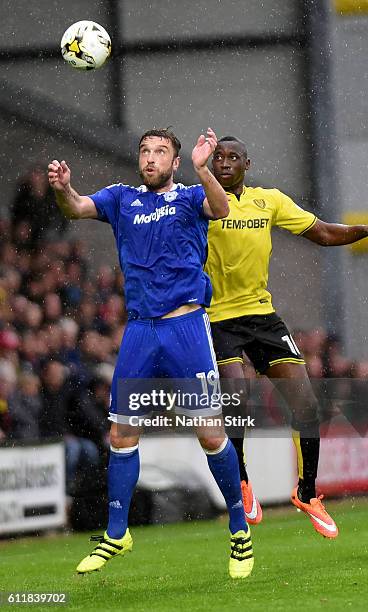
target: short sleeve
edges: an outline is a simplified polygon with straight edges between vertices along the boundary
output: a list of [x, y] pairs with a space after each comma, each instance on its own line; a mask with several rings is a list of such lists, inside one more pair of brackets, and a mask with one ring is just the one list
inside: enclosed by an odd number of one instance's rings
[[204, 217], [205, 216], [203, 210], [203, 204], [206, 197], [206, 195], [204, 189], [202, 185], [195, 185], [190, 188], [191, 189], [192, 203], [194, 207], [199, 215]]
[[300, 207], [288, 196], [277, 190], [274, 190], [275, 194], [275, 211], [273, 219], [273, 225], [289, 230], [292, 234], [301, 235], [314, 225], [317, 219], [317, 217], [312, 213], [307, 211]]
[[106, 187], [95, 193], [89, 196], [93, 201], [96, 207], [98, 215], [98, 220], [109, 223], [110, 223], [114, 228], [117, 222], [119, 211], [120, 195], [122, 186], [118, 184]]

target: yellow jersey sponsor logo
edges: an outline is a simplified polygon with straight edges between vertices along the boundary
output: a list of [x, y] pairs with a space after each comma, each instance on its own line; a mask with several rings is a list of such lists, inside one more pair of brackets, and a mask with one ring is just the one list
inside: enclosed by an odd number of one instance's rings
[[242, 219], [226, 219], [221, 220], [222, 225], [222, 229], [264, 229], [268, 227], [269, 222], [269, 218]]

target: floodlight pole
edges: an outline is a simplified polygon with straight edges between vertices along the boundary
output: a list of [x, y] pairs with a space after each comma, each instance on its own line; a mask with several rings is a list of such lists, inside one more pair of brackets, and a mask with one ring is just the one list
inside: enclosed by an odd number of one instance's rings
[[106, 6], [108, 29], [112, 42], [112, 55], [109, 62], [110, 74], [110, 102], [111, 122], [114, 127], [126, 128], [125, 115], [125, 108], [123, 86], [123, 71], [121, 57], [119, 57], [118, 49], [120, 48], [122, 38], [120, 26], [120, 15], [122, 12], [121, 1], [119, 9], [119, 0], [107, 0]]
[[[333, 43], [331, 33], [331, 13], [330, 0], [304, 0], [304, 18], [308, 83], [309, 120], [311, 139], [310, 145], [312, 190], [312, 198], [315, 203], [315, 213], [323, 220], [330, 222], [339, 221], [341, 213], [341, 205], [339, 184], [338, 157], [332, 66]], [[328, 332], [341, 336], [343, 325], [342, 283], [341, 279], [342, 261], [341, 249], [328, 248], [322, 253], [321, 288], [322, 309], [324, 313], [324, 323]]]

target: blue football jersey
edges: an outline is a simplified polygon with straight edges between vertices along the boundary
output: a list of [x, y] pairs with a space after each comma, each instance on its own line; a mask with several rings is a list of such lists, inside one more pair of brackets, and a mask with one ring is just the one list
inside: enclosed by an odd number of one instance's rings
[[209, 278], [203, 270], [207, 251], [207, 242], [208, 220], [203, 214], [204, 188], [200, 185], [186, 187], [181, 184], [174, 185], [171, 191], [160, 193], [149, 191], [143, 186], [137, 188], [121, 184], [116, 184], [105, 188], [90, 196], [94, 202], [98, 213], [98, 219], [111, 224], [116, 241], [120, 263], [125, 279], [125, 296], [129, 319], [142, 319], [159, 317], [186, 303], [195, 303], [208, 306], [212, 296], [212, 290]]

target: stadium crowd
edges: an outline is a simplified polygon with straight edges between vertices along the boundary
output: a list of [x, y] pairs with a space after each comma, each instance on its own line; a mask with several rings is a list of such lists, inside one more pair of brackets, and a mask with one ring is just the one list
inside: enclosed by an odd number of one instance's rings
[[[103, 265], [96, 272], [89, 269], [86, 245], [69, 232], [68, 224], [58, 211], [43, 168], [37, 166], [18, 184], [9, 219], [0, 220], [1, 239], [0, 244], [0, 442], [18, 440], [33, 442], [44, 439], [64, 439], [66, 452], [67, 489], [72, 495], [74, 479], [81, 465], [100, 465], [109, 447], [108, 430], [109, 392], [114, 365], [126, 322], [126, 316], [122, 291], [123, 279], [119, 270]], [[343, 356], [338, 338], [330, 338], [322, 328], [306, 331], [294, 331], [294, 338], [305, 358], [311, 378], [368, 378], [368, 362], [353, 362]], [[248, 363], [245, 370], [250, 377], [256, 376]]]

